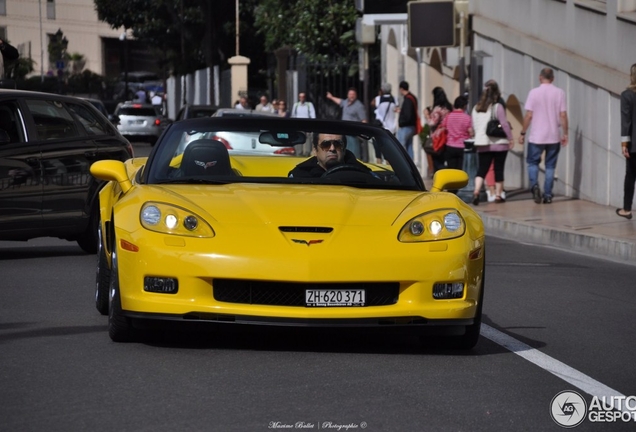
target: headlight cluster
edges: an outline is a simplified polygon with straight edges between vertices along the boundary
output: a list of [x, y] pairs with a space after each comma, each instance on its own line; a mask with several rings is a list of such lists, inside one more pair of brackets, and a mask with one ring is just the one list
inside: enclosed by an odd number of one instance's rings
[[153, 202], [145, 203], [141, 210], [140, 217], [141, 223], [143, 227], [149, 230], [161, 233], [195, 237], [214, 237], [215, 233], [209, 224], [199, 216], [185, 209], [169, 204]]
[[452, 239], [462, 236], [465, 231], [465, 223], [462, 217], [456, 210], [450, 209], [440, 209], [419, 215], [407, 222], [401, 230], [399, 236], [399, 241], [404, 242], [421, 242]]

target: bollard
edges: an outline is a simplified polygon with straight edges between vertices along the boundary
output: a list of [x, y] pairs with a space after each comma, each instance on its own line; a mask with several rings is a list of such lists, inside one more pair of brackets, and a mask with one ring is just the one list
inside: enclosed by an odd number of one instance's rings
[[[463, 165], [462, 169], [468, 174], [469, 178], [468, 184], [463, 188], [459, 190], [457, 194], [460, 199], [467, 203], [471, 203], [473, 199], [473, 193], [475, 185], [475, 179], [478, 169], [478, 156], [475, 148], [473, 139], [469, 139], [464, 141], [465, 148], [464, 153]], [[480, 201], [483, 202], [487, 201], [485, 192], [483, 189], [480, 193]]]

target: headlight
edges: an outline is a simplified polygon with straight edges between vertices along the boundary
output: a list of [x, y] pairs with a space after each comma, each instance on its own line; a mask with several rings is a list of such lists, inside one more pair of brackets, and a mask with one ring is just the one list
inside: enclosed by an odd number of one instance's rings
[[196, 214], [185, 209], [172, 205], [163, 203], [149, 202], [142, 207], [140, 214], [140, 220], [143, 227], [149, 230], [161, 233], [179, 235], [192, 237], [209, 238], [214, 237], [215, 233], [209, 224]]
[[404, 242], [421, 242], [452, 239], [462, 236], [465, 232], [465, 223], [462, 217], [456, 210], [450, 209], [441, 209], [422, 214], [412, 219], [403, 226], [398, 237], [399, 241]]

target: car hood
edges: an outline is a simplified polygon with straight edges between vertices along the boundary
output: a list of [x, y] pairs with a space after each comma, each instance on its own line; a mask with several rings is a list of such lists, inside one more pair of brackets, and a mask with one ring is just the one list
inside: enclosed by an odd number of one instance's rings
[[201, 212], [200, 216], [209, 217], [223, 224], [233, 224], [266, 225], [271, 224], [291, 226], [335, 226], [339, 225], [360, 226], [388, 226], [394, 223], [407, 207], [441, 208], [439, 206], [454, 207], [449, 198], [443, 198], [443, 194], [435, 194], [413, 191], [375, 190], [339, 186], [269, 185], [237, 183], [233, 184], [214, 186], [171, 185], [167, 186], [145, 186], [153, 189], [152, 193], [143, 196], [147, 199], [173, 203], [194, 212]]

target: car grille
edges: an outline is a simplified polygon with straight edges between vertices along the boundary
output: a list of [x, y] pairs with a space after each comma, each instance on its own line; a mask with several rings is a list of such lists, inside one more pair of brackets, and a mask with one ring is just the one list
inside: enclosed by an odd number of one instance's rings
[[245, 304], [250, 304], [305, 307], [305, 290], [360, 289], [364, 289], [366, 296], [366, 306], [380, 306], [396, 304], [399, 296], [399, 286], [398, 282], [378, 283], [304, 283], [270, 282], [243, 280], [213, 279], [213, 294], [216, 301]]

